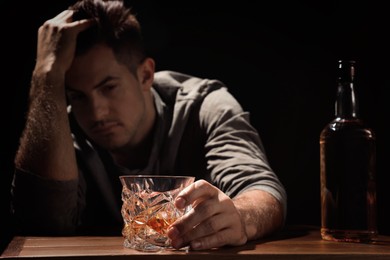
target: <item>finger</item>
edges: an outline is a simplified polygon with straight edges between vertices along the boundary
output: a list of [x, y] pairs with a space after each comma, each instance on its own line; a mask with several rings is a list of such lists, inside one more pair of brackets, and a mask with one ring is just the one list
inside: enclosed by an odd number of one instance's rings
[[80, 20], [72, 22], [67, 24], [67, 27], [72, 27], [75, 31], [75, 33], [78, 33], [85, 30], [94, 24], [95, 24], [95, 20], [91, 19], [82, 19], [84, 20]]
[[199, 180], [194, 183], [190, 185], [183, 190], [178, 194], [178, 196], [175, 201], [175, 206], [180, 209], [192, 204], [196, 204], [196, 201], [202, 198], [212, 197], [218, 194], [218, 190], [213, 186], [211, 184], [204, 180]]
[[70, 19], [68, 18], [72, 18], [73, 12], [72, 10], [65, 10], [63, 11], [53, 18], [49, 20], [53, 21], [66, 21]]
[[[187, 244], [191, 241], [207, 236], [217, 233], [226, 228], [230, 225], [226, 219], [226, 217], [223, 217], [223, 214], [218, 214], [210, 217], [200, 222], [200, 224], [193, 226], [188, 225], [188, 227], [192, 227], [185, 231], [184, 230], [180, 230], [181, 226], [179, 225], [175, 225], [168, 231], [168, 235], [172, 241], [172, 245], [176, 248], [180, 248]], [[185, 220], [183, 228], [187, 223]], [[176, 228], [178, 230], [173, 230]], [[174, 234], [171, 232], [176, 232]]]
[[196, 207], [183, 217], [177, 220], [172, 226], [168, 233], [168, 234], [172, 240], [177, 240], [184, 245], [193, 240], [209, 235], [213, 233], [217, 233], [221, 230], [226, 229], [236, 230], [236, 236], [245, 235], [241, 225], [240, 218], [235, 209], [233, 202], [225, 194], [225, 197], [217, 201], [210, 199], [201, 202]]
[[173, 239], [174, 239], [185, 234], [191, 230], [200, 223], [215, 215], [219, 212], [219, 205], [210, 200], [205, 200], [200, 203], [191, 209], [188, 213], [184, 215], [180, 218], [175, 221], [168, 232], [168, 236]]
[[228, 229], [224, 229], [217, 233], [216, 233], [191, 241], [190, 244], [191, 249], [196, 250], [201, 250], [221, 247], [227, 245], [237, 246], [245, 244], [247, 241], [246, 237], [241, 235], [235, 234], [234, 230]]
[[75, 29], [75, 32], [78, 33], [88, 28], [93, 24], [95, 20], [93, 19], [83, 19], [75, 21], [73, 21], [73, 15], [74, 11], [72, 10], [67, 10], [63, 11], [55, 17], [53, 19], [49, 20], [52, 24], [61, 25], [66, 29], [67, 28]]

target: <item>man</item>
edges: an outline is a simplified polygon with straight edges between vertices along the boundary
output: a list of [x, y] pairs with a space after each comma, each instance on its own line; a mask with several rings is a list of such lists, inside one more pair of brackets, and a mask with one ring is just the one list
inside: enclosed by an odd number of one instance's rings
[[16, 169], [13, 185], [13, 210], [20, 232], [36, 234], [74, 234], [97, 233], [112, 229], [119, 234], [122, 225], [119, 176], [133, 174], [191, 175], [196, 177], [196, 182], [185, 189], [176, 200], [176, 206], [182, 208], [190, 204], [194, 209], [173, 224], [168, 233], [174, 247], [179, 248], [188, 245], [194, 250], [206, 249], [228, 245], [242, 245], [249, 240], [264, 237], [282, 228], [286, 213], [286, 196], [284, 188], [269, 165], [258, 133], [250, 124], [248, 115], [220, 81], [198, 78], [172, 71], [155, 72], [155, 60], [146, 56], [143, 49], [140, 27], [134, 15], [121, 1], [83, 0], [46, 22], [39, 28], [36, 65], [32, 76], [28, 116], [15, 160]]

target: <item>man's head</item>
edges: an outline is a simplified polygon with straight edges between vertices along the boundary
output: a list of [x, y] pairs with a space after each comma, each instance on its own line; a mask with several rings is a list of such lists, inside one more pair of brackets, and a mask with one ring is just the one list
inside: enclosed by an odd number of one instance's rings
[[74, 21], [84, 19], [93, 19], [95, 24], [78, 35], [77, 44], [76, 55], [81, 55], [91, 48], [96, 44], [104, 43], [113, 50], [115, 56], [118, 60], [129, 68], [132, 73], [135, 73], [137, 66], [145, 59], [145, 55], [140, 25], [130, 7], [125, 6], [124, 2], [120, 0], [80, 0], [68, 8], [74, 11], [73, 18]]
[[154, 75], [154, 60], [144, 55], [139, 24], [129, 9], [125, 7], [121, 1], [83, 0], [70, 7], [74, 11], [73, 20], [93, 19], [95, 23], [87, 29], [79, 33], [77, 39], [76, 55], [65, 76], [65, 82], [68, 100], [75, 118], [79, 125], [89, 138], [99, 145], [113, 152], [126, 149], [132, 149], [140, 144], [150, 132], [153, 126], [155, 115], [153, 99], [151, 91]]

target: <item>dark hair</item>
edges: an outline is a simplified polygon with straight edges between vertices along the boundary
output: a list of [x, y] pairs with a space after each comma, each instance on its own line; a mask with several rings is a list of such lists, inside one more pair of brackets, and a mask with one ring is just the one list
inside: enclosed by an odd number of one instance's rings
[[80, 0], [68, 8], [74, 11], [73, 18], [74, 21], [85, 19], [95, 19], [95, 24], [78, 35], [76, 51], [76, 55], [81, 55], [95, 45], [101, 43], [107, 44], [112, 49], [117, 60], [127, 66], [131, 72], [135, 73], [137, 66], [145, 59], [145, 53], [140, 25], [135, 15], [129, 7], [125, 6], [122, 0]]

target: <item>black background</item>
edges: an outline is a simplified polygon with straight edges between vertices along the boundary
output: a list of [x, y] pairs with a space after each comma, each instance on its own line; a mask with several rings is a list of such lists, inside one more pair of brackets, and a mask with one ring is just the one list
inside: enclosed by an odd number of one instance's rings
[[[255, 1], [251, 0], [231, 1], [168, 1], [136, 0], [127, 2], [133, 6], [143, 27], [145, 39], [151, 56], [155, 58], [158, 70], [169, 69], [209, 78], [217, 78], [223, 81], [251, 115], [251, 120], [260, 133], [272, 166], [285, 186], [288, 194], [288, 224], [301, 224], [320, 225], [319, 138], [320, 131], [333, 117], [336, 82], [337, 59], [356, 59], [358, 63], [356, 89], [360, 102], [361, 116], [377, 135], [377, 169], [378, 227], [380, 233], [390, 235], [389, 217], [389, 168], [386, 160], [389, 153], [389, 135], [384, 122], [389, 118], [387, 104], [389, 90], [388, 35], [390, 25], [385, 6], [374, 1]], [[8, 213], [9, 189], [12, 176], [12, 162], [24, 122], [30, 78], [35, 58], [37, 29], [45, 21], [69, 6], [74, 1], [48, 1], [6, 2], [1, 0], [1, 91], [1, 116], [3, 137], [0, 144], [1, 248], [13, 233]]]

